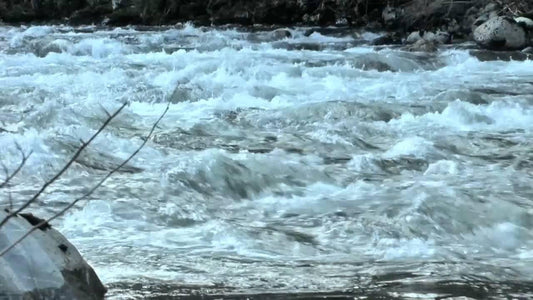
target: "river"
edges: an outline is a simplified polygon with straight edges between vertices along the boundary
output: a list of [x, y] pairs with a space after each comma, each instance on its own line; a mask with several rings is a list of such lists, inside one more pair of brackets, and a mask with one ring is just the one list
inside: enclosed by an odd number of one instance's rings
[[166, 298], [184, 294], [234, 295], [274, 293], [282, 299], [296, 293], [397, 297], [469, 296], [475, 298], [511, 296], [533, 298], [533, 61], [480, 61], [469, 53], [469, 45], [444, 47], [434, 54], [410, 53], [391, 47], [375, 48], [368, 43], [379, 34], [346, 30], [312, 31], [308, 28], [290, 28], [290, 34], [263, 28], [204, 28], [187, 25], [172, 27], [132, 27], [126, 28], [47, 26], [0, 27], [0, 159], [12, 170], [21, 161], [15, 142], [32, 155], [9, 189], [0, 190], [3, 207], [26, 200], [69, 159], [82, 141], [87, 139], [123, 101], [129, 105], [30, 210], [41, 217], [49, 216], [86, 191], [139, 146], [169, 101], [170, 109], [144, 148], [125, 168], [54, 224], [81, 252], [109, 288], [109, 298]]

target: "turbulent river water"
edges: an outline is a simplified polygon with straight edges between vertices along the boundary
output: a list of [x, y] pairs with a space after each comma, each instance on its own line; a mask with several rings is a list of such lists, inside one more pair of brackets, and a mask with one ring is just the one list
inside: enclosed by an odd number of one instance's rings
[[464, 295], [476, 298], [533, 295], [533, 61], [481, 62], [464, 49], [443, 48], [436, 54], [409, 53], [392, 48], [376, 48], [367, 45], [377, 34], [343, 31], [309, 33], [308, 28], [290, 29], [290, 36], [272, 30], [199, 27], [187, 26], [161, 28], [115, 28], [54, 26], [0, 27], [0, 159], [12, 171], [21, 159], [15, 143], [33, 154], [8, 189], [1, 190], [2, 207], [27, 199], [71, 157], [82, 141], [88, 139], [114, 110], [127, 100], [128, 106], [30, 210], [40, 216], [49, 216], [86, 191], [138, 147], [169, 101], [171, 108], [141, 152], [91, 196], [53, 224], [75, 244], [109, 288], [110, 298], [141, 297], [168, 297], [181, 294], [332, 293], [339, 295], [398, 297]]

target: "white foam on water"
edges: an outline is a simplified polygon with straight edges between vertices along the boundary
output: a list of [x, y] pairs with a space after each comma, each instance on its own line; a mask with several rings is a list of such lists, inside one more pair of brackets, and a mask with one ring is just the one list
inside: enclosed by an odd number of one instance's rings
[[[101, 200], [89, 201], [83, 208], [70, 214], [61, 225], [61, 231], [65, 234], [70, 234], [75, 233], [77, 237], [81, 238], [85, 236], [91, 237], [97, 234], [104, 238], [105, 238], [105, 233], [101, 232], [104, 228], [112, 226], [113, 221], [111, 205], [109, 201]], [[77, 229], [73, 232], [74, 227]]]
[[50, 34], [55, 31], [54, 27], [50, 26], [32, 26], [21, 32], [16, 29], [11, 30], [8, 35], [14, 35], [10, 39], [10, 47], [16, 47], [21, 46], [24, 38], [29, 37], [33, 38], [42, 37]]
[[78, 43], [71, 46], [68, 52], [74, 55], [88, 55], [98, 59], [105, 58], [109, 56], [126, 54], [128, 52], [125, 48], [121, 43], [114, 40], [107, 38], [102, 39], [84, 39]]
[[409, 113], [402, 115], [399, 119], [390, 121], [391, 126], [408, 129], [413, 127], [420, 128], [425, 125], [435, 129], [463, 131], [486, 130], [501, 130], [524, 129], [529, 131], [532, 128], [533, 110], [527, 106], [511, 101], [496, 101], [488, 105], [484, 106], [477, 105], [462, 101], [458, 100], [452, 102], [441, 112], [433, 112], [418, 116]]
[[448, 160], [440, 160], [436, 162], [431, 164], [430, 164], [424, 173], [424, 175], [454, 175], [458, 174], [458, 173], [460, 169], [460, 165], [456, 162]]
[[375, 255], [376, 252], [380, 253], [383, 260], [401, 260], [418, 259], [431, 258], [435, 253], [435, 247], [434, 242], [420, 239], [399, 239], [379, 238], [376, 244], [376, 248], [371, 253]]
[[408, 155], [416, 157], [425, 157], [429, 153], [436, 151], [434, 150], [433, 143], [423, 138], [419, 137], [410, 137], [403, 140], [396, 144], [390, 149], [386, 151], [383, 155], [383, 157], [388, 158], [392, 158], [400, 156]]
[[327, 36], [323, 35], [318, 32], [314, 32], [308, 36], [306, 40], [306, 38], [302, 38], [302, 41], [306, 41], [308, 40], [315, 41], [320, 43], [324, 43], [341, 42], [351, 41], [354, 39], [351, 37], [337, 37]]
[[[128, 105], [84, 154], [87, 161], [78, 164], [42, 200], [51, 207], [37, 206], [35, 212], [45, 214], [68, 201], [105, 173], [89, 163], [113, 164], [133, 152], [170, 101], [169, 111], [145, 147], [131, 163], [142, 171], [117, 173], [87, 202], [83, 202], [55, 224], [81, 249], [106, 283], [149, 279], [208, 283], [212, 274], [223, 276], [229, 285], [247, 286], [236, 274], [243, 268], [238, 259], [261, 261], [272, 278], [285, 278], [267, 263], [318, 262], [398, 262], [429, 261], [444, 258], [458, 261], [473, 252], [495, 266], [503, 259], [516, 258], [518, 268], [529, 269], [518, 264], [531, 258], [531, 225], [526, 186], [530, 186], [527, 159], [533, 116], [529, 86], [533, 72], [532, 62], [481, 62], [463, 50], [446, 50], [434, 55], [411, 54], [392, 49], [375, 50], [370, 46], [350, 47], [357, 39], [373, 40], [374, 35], [336, 37], [318, 33], [304, 36], [305, 29], [290, 29], [292, 37], [273, 42], [252, 40], [249, 33], [233, 29], [208, 29], [185, 25], [158, 31], [138, 31], [133, 28], [101, 29], [89, 27], [78, 33], [67, 27], [35, 26], [24, 28], [0, 28], [0, 44], [3, 39], [7, 48], [0, 51], [0, 129], [0, 150], [10, 170], [20, 161], [14, 142], [34, 152], [16, 182], [15, 193], [28, 194], [26, 187], [46, 178], [72, 155], [68, 150], [94, 133], [110, 112], [126, 101]], [[448, 152], [441, 141], [456, 140], [467, 148], [510, 152], [524, 158], [521, 164], [503, 157], [486, 161], [478, 152], [469, 156]], [[469, 103], [474, 99], [449, 99], [441, 95], [453, 90], [476, 93], [483, 102]], [[284, 49], [285, 44], [325, 45], [324, 51]], [[40, 44], [58, 48], [41, 56], [33, 47]], [[384, 70], [368, 69], [369, 63], [388, 65]], [[324, 278], [306, 273], [310, 285]], [[490, 147], [475, 144], [484, 138], [493, 141]], [[230, 269], [224, 260], [229, 257], [237, 261]], [[335, 50], [329, 46], [344, 44], [351, 48]], [[328, 274], [343, 273], [332, 264]]]

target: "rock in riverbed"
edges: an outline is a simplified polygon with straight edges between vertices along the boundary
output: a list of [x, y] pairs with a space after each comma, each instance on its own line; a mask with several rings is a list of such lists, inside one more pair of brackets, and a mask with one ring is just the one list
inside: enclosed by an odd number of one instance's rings
[[504, 17], [493, 17], [476, 28], [473, 34], [475, 42], [482, 48], [493, 50], [517, 50], [525, 48], [528, 44], [526, 30], [512, 18]]
[[[63, 236], [59, 232], [47, 225], [35, 231], [18, 245], [0, 258], [0, 299], [103, 299], [106, 290], [94, 271], [81, 256], [74, 246]], [[0, 230], [0, 249], [4, 249], [42, 220], [30, 214], [25, 214], [10, 219]], [[6, 212], [0, 210], [0, 221], [6, 217]]]
[[445, 44], [450, 43], [451, 39], [451, 35], [449, 33], [441, 31], [433, 32], [420, 31], [416, 31], [409, 34], [409, 35], [406, 39], [405, 43], [408, 44], [414, 44], [420, 40], [424, 40], [429, 42], [433, 42], [439, 44]]
[[528, 30], [533, 30], [533, 20], [529, 18], [525, 17], [518, 17], [514, 19], [516, 22], [520, 24], [520, 25]]
[[402, 48], [407, 51], [414, 52], [436, 52], [438, 49], [438, 44], [435, 40], [430, 40], [420, 39], [414, 43], [406, 46], [406, 47]]

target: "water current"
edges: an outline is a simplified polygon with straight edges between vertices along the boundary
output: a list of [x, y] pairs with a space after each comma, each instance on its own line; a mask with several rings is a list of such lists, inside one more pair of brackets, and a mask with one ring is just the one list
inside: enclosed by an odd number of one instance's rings
[[100, 189], [53, 224], [76, 245], [109, 289], [109, 298], [169, 297], [181, 294], [335, 293], [341, 295], [397, 297], [466, 295], [475, 298], [533, 295], [533, 61], [480, 61], [464, 47], [444, 48], [433, 54], [412, 53], [389, 47], [376, 48], [368, 44], [378, 34], [345, 30], [312, 32], [307, 28], [289, 28], [290, 35], [263, 28], [203, 28], [188, 25], [158, 28], [122, 28], [50, 26], [0, 27], [0, 159], [10, 169], [15, 169], [21, 158], [15, 143], [33, 153], [19, 175], [0, 194], [2, 208], [27, 199], [71, 157], [82, 141], [88, 138], [122, 102], [129, 102], [126, 108], [30, 210], [41, 217], [50, 216], [90, 188], [141, 144], [153, 124], [170, 101], [170, 110], [142, 151], [120, 172], [111, 177]]

